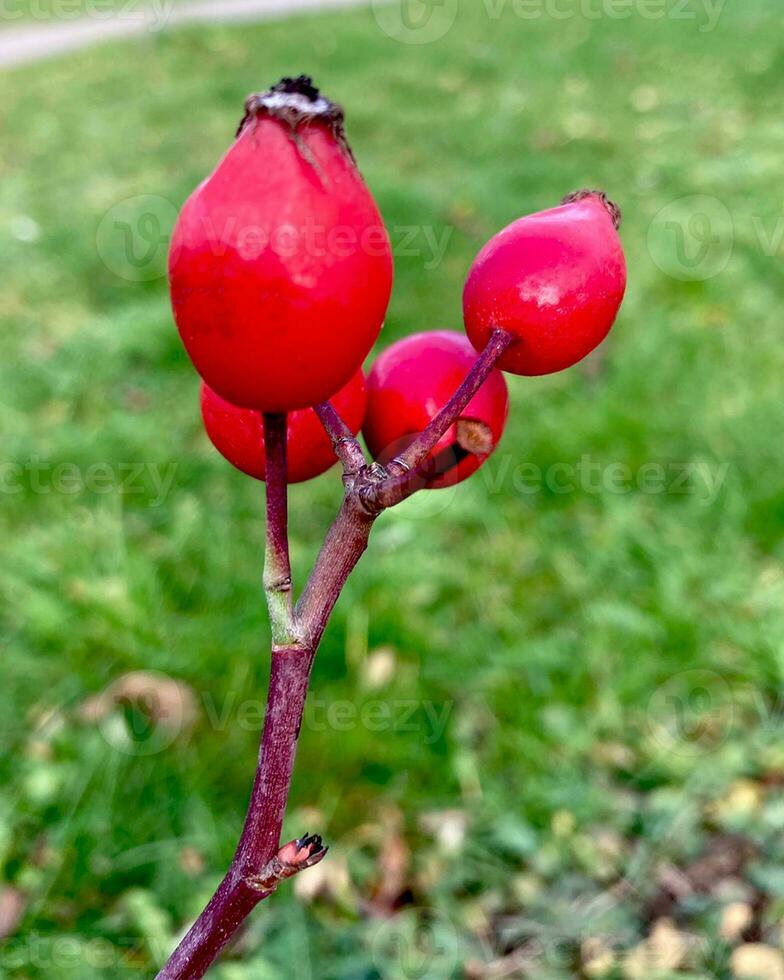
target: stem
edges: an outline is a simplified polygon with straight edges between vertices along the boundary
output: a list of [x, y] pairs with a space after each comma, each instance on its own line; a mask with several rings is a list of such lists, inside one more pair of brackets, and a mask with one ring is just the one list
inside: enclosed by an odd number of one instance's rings
[[365, 455], [357, 439], [329, 401], [313, 407], [332, 443], [333, 450], [343, 466], [345, 477], [355, 476], [366, 464]]
[[263, 418], [265, 449], [266, 502], [267, 522], [264, 576], [264, 584], [271, 626], [273, 648], [294, 643], [295, 639], [292, 605], [292, 584], [288, 540], [287, 465], [287, 414], [264, 413]]
[[411, 478], [447, 429], [456, 421], [512, 341], [510, 334], [496, 329], [488, 345], [450, 402], [387, 470], [374, 463], [367, 466], [360, 445], [329, 403], [317, 407], [317, 412], [345, 468], [345, 497], [297, 606], [292, 610], [292, 587], [287, 531], [286, 415], [264, 414], [267, 499], [267, 537], [264, 580], [272, 625], [273, 643], [268, 701], [256, 775], [242, 835], [229, 870], [212, 899], [158, 975], [156, 980], [197, 980], [201, 978], [256, 905], [271, 894], [279, 882], [317, 863], [326, 855], [320, 837], [304, 837], [279, 848], [279, 844], [312, 666], [320, 640], [345, 583], [367, 548], [373, 524], [382, 511], [405, 499], [418, 489]]
[[268, 701], [257, 770], [247, 818], [235, 860], [242, 877], [257, 875], [277, 852], [307, 693], [314, 653], [299, 648], [273, 650]]
[[326, 852], [320, 845], [320, 839], [306, 838], [299, 842], [308, 853], [304, 860], [291, 861], [292, 844], [279, 850], [279, 839], [288, 796], [297, 741], [303, 715], [313, 654], [300, 648], [273, 650], [268, 701], [257, 772], [243, 833], [229, 871], [214, 896], [158, 976], [156, 980], [195, 980], [202, 977], [224, 947], [257, 904], [270, 895], [276, 886], [275, 878], [288, 877], [320, 861]]
[[296, 620], [311, 646], [317, 646], [322, 636], [335, 605], [348, 578], [367, 548], [375, 516], [366, 512], [356, 495], [347, 495], [325, 541], [308, 582], [296, 607]]
[[273, 649], [268, 702], [257, 771], [243, 833], [230, 869], [215, 895], [163, 969], [156, 980], [198, 980], [258, 903], [271, 894], [270, 878], [288, 877], [320, 861], [327, 850], [318, 848], [307, 860], [295, 866], [285, 860], [288, 844], [277, 853], [282, 873], [275, 861], [314, 656], [330, 614], [349, 575], [365, 551], [374, 518], [346, 500], [331, 530], [297, 609], [297, 631], [309, 637], [307, 645]]

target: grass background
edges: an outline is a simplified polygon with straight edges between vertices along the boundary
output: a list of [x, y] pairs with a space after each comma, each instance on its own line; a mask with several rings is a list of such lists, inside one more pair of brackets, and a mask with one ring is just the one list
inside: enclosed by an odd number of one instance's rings
[[[397, 254], [395, 292], [382, 344], [422, 328], [460, 327], [460, 286], [475, 251], [497, 228], [582, 186], [604, 186], [623, 206], [631, 289], [605, 354], [586, 368], [539, 380], [511, 379], [513, 417], [499, 454], [460, 490], [423, 495], [384, 517], [323, 642], [298, 759], [287, 832], [321, 831], [333, 846], [328, 862], [267, 902], [215, 976], [224, 980], [275, 977], [356, 980], [384, 977], [734, 977], [750, 942], [779, 953], [784, 905], [783, 555], [784, 495], [781, 311], [781, 158], [784, 51], [777, 0], [726, 5], [712, 31], [698, 2], [657, 19], [577, 13], [565, 19], [464, 2], [445, 37], [420, 46], [389, 38], [369, 10], [262, 25], [164, 32], [0, 75], [0, 432], [2, 436], [0, 694], [0, 909], [24, 909], [0, 947], [2, 974], [21, 978], [149, 976], [208, 897], [232, 855], [253, 773], [270, 641], [260, 589], [263, 491], [219, 459], [200, 430], [196, 380], [170, 319], [161, 246], [141, 270], [127, 263], [114, 221], [129, 221], [145, 241], [148, 211], [165, 224], [229, 144], [246, 93], [304, 69], [346, 107], [352, 144], [397, 244], [408, 225], [450, 235], [444, 260], [436, 264], [420, 232], [417, 255]], [[669, 476], [665, 492], [530, 485], [521, 464], [576, 466], [585, 456], [600, 467], [661, 465]], [[132, 705], [95, 717], [95, 696], [129, 672], [156, 671], [159, 694], [186, 692], [194, 712], [173, 734]], [[301, 583], [340, 497], [336, 472], [291, 492], [294, 570]], [[747, 909], [743, 933], [720, 935], [728, 904]], [[143, 464], [142, 492], [122, 492], [127, 464]], [[79, 488], [95, 464], [109, 465], [102, 482]], [[172, 478], [161, 496], [151, 473]]]

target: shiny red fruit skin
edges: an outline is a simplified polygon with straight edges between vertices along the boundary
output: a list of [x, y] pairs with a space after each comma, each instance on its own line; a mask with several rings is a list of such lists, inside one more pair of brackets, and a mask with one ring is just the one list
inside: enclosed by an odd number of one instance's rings
[[[206, 431], [215, 448], [236, 468], [258, 480], [265, 480], [265, 457], [263, 419], [260, 412], [238, 407], [224, 400], [203, 382], [201, 388], [201, 410]], [[295, 410], [288, 417], [287, 446], [289, 484], [305, 482], [327, 471], [337, 462], [330, 440], [313, 408]], [[359, 432], [364, 418], [367, 396], [364, 376], [360, 370], [330, 401], [354, 434]]]
[[360, 367], [377, 338], [387, 310], [393, 279], [391, 250], [382, 218], [347, 148], [328, 121], [314, 120], [297, 125], [296, 136], [288, 123], [262, 113], [246, 122], [236, 141], [212, 175], [196, 189], [184, 205], [173, 234], [169, 268], [172, 305], [180, 336], [199, 374], [213, 390], [234, 404], [271, 412], [289, 411], [329, 400]]
[[[411, 441], [449, 401], [476, 361], [476, 352], [464, 335], [450, 331], [430, 331], [416, 334], [400, 340], [382, 353], [375, 362], [367, 380], [368, 402], [363, 431], [369, 449], [374, 458], [387, 463]], [[482, 422], [490, 429], [494, 449], [502, 437], [508, 414], [508, 393], [505, 380], [500, 371], [494, 370], [462, 414], [461, 419]], [[485, 462], [489, 455], [468, 454], [444, 473], [425, 479], [426, 490], [450, 487], [468, 478]], [[444, 435], [428, 458], [429, 464], [439, 454], [455, 446], [457, 425], [453, 425]]]
[[464, 317], [467, 334], [477, 351], [483, 350], [494, 328], [505, 328], [518, 339], [498, 362], [501, 369], [519, 375], [543, 375], [566, 369], [584, 358], [605, 339], [615, 320], [624, 297], [627, 276], [625, 259], [613, 215], [598, 192], [547, 211], [521, 218], [499, 233], [480, 251], [468, 275], [464, 293]]

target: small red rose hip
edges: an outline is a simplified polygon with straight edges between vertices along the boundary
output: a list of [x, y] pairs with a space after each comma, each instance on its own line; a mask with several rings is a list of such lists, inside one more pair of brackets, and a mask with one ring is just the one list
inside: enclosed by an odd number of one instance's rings
[[[394, 344], [378, 357], [368, 377], [368, 403], [363, 431], [368, 447], [376, 460], [386, 464], [400, 453], [449, 401], [476, 361], [476, 353], [465, 336], [449, 331], [432, 331], [413, 335]], [[498, 445], [504, 430], [508, 413], [508, 394], [505, 380], [500, 371], [494, 370], [455, 423], [444, 435], [419, 471], [426, 489], [449, 487], [466, 479], [481, 466]]]
[[542, 375], [563, 370], [583, 359], [604, 340], [616, 318], [626, 289], [626, 264], [619, 236], [620, 211], [603, 193], [586, 191], [567, 196], [561, 206], [517, 220], [487, 243], [478, 255], [468, 275], [463, 300], [466, 331], [478, 352], [484, 349], [494, 328], [502, 328], [513, 334], [516, 340], [499, 361], [500, 369], [519, 375]]
[[[265, 450], [262, 412], [238, 407], [224, 400], [203, 382], [201, 392], [201, 411], [206, 431], [215, 448], [239, 470], [259, 480], [265, 480]], [[331, 442], [313, 408], [293, 411], [288, 417], [287, 439], [288, 483], [298, 483], [308, 481], [328, 470], [337, 462]], [[362, 372], [358, 372], [330, 401], [354, 434], [360, 432], [366, 405], [366, 388]]]
[[185, 347], [198, 372], [212, 389], [234, 404], [269, 412], [291, 411], [328, 401], [359, 369], [376, 340], [384, 320], [392, 286], [392, 253], [380, 213], [358, 170], [344, 133], [342, 109], [325, 99], [305, 76], [284, 80], [268, 92], [249, 97], [238, 137], [214, 172], [186, 200], [174, 231], [169, 262], [170, 291], [175, 319]]

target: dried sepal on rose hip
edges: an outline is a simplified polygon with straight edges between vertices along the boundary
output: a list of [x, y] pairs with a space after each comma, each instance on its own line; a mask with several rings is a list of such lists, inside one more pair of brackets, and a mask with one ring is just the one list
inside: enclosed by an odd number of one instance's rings
[[266, 93], [249, 97], [236, 140], [216, 169], [187, 199], [174, 230], [169, 267], [172, 304], [180, 336], [198, 372], [212, 389], [233, 404], [268, 412], [290, 411], [328, 401], [358, 371], [378, 336], [388, 307], [393, 277], [391, 249], [381, 215], [358, 170], [344, 133], [342, 109], [325, 99], [305, 76], [284, 80]]
[[[226, 401], [203, 382], [201, 389], [201, 412], [206, 431], [215, 448], [233, 465], [242, 472], [261, 481], [265, 479], [265, 452], [263, 414], [251, 409], [243, 409]], [[315, 478], [335, 466], [336, 459], [331, 442], [313, 408], [295, 410], [288, 415], [287, 432], [288, 483], [300, 483]], [[331, 400], [333, 406], [354, 434], [358, 433], [362, 425], [366, 406], [366, 390], [364, 376], [360, 370]]]
[[[449, 401], [476, 361], [476, 351], [463, 335], [449, 331], [431, 331], [416, 334], [400, 340], [382, 353], [375, 362], [367, 379], [368, 401], [363, 431], [369, 450], [380, 463], [388, 463], [407, 447]], [[480, 467], [496, 448], [503, 434], [508, 414], [508, 392], [503, 374], [494, 370], [457, 420], [445, 433], [418, 472], [424, 489], [436, 489], [452, 486], [468, 478]]]
[[603, 341], [617, 317], [626, 289], [626, 264], [619, 235], [620, 211], [602, 192], [583, 191], [567, 196], [559, 207], [520, 218], [489, 241], [478, 255], [468, 275], [463, 299], [466, 333], [478, 351], [482, 350], [496, 327], [509, 331], [516, 340], [499, 361], [500, 369], [519, 375], [542, 375], [566, 369], [583, 359]]

